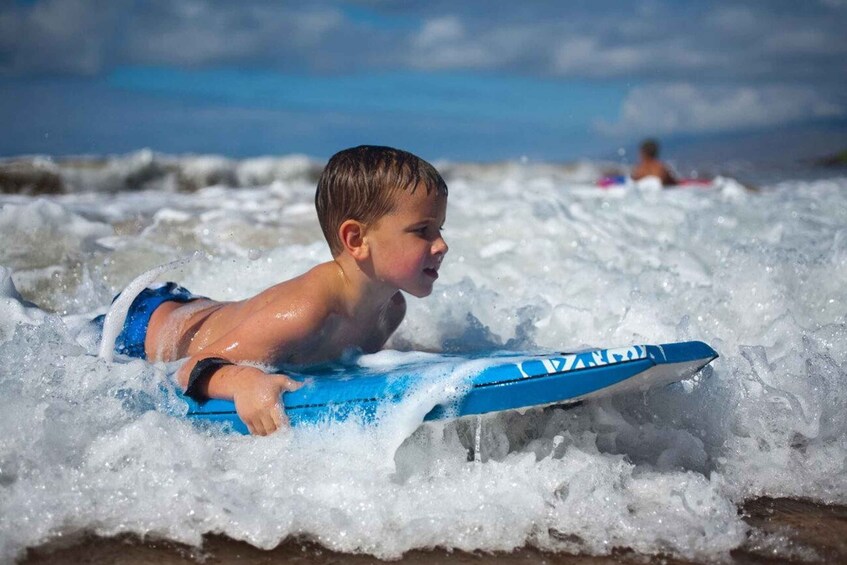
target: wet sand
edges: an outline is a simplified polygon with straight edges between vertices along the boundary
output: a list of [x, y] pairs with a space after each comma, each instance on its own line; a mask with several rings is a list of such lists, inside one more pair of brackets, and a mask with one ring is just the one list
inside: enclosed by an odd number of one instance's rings
[[[264, 565], [274, 563], [293, 563], [305, 565], [333, 565], [341, 563], [357, 565], [385, 563], [370, 556], [335, 553], [311, 542], [290, 540], [269, 551], [258, 549], [245, 543], [218, 536], [207, 536], [202, 550], [165, 541], [142, 540], [132, 535], [106, 539], [88, 535], [72, 543], [52, 544], [29, 550], [22, 563], [26, 565], [40, 565], [73, 563], [77, 565], [96, 564], [135, 565], [154, 563], [161, 565], [224, 564], [249, 565]], [[738, 510], [751, 528], [747, 543], [731, 553], [729, 562], [737, 564], [773, 564], [791, 562], [847, 563], [847, 506], [828, 506], [802, 500], [761, 498], [746, 503]], [[698, 563], [665, 556], [642, 555], [623, 549], [603, 557], [542, 552], [529, 547], [506, 553], [470, 553], [437, 549], [415, 550], [392, 562], [405, 565], [444, 564], [464, 565], [490, 563], [505, 565], [525, 565], [534, 564], [569, 565], [654, 564], [678, 565]]]

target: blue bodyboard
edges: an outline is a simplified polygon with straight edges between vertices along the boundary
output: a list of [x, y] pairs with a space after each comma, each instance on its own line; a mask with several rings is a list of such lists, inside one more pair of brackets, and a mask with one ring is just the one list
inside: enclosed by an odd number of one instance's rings
[[[645, 390], [689, 378], [718, 356], [710, 346], [700, 341], [658, 345], [635, 345], [627, 348], [603, 349], [567, 354], [498, 354], [486, 357], [434, 355], [428, 360], [395, 366], [388, 370], [383, 367], [333, 366], [306, 373], [286, 373], [292, 378], [305, 383], [299, 390], [283, 393], [283, 404], [291, 425], [296, 426], [341, 421], [354, 417], [365, 423], [377, 421], [381, 409], [403, 402], [433, 379], [433, 366], [446, 372], [459, 371], [464, 375], [457, 380], [448, 380], [457, 392], [447, 400], [432, 407], [423, 419], [428, 420], [475, 415], [508, 410], [518, 410], [554, 404], [568, 404], [630, 391]], [[233, 402], [215, 399], [200, 403], [180, 395], [188, 405], [187, 417], [196, 421], [230, 424], [234, 432], [247, 433], [247, 428], [237, 416]]]

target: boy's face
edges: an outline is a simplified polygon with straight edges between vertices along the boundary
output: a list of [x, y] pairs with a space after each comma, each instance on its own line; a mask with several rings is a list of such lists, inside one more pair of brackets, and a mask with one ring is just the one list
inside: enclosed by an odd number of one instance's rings
[[380, 280], [417, 297], [424, 297], [431, 293], [442, 259], [449, 248], [440, 233], [446, 218], [447, 197], [433, 190], [428, 193], [425, 186], [418, 186], [414, 193], [404, 190], [397, 194], [393, 211], [379, 219], [367, 229], [365, 236], [368, 244], [375, 277]]

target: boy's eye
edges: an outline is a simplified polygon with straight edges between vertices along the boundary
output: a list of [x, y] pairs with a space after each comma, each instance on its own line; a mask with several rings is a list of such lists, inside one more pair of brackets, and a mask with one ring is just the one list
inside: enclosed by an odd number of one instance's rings
[[411, 228], [409, 232], [424, 238], [437, 237], [445, 227], [436, 227], [429, 225], [425, 225], [419, 227]]

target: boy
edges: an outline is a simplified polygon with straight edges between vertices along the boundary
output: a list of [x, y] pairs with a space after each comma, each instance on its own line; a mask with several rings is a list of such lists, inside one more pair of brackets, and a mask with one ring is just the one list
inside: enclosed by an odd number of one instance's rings
[[[401, 290], [419, 298], [430, 294], [448, 248], [440, 233], [446, 216], [447, 185], [432, 165], [408, 152], [386, 147], [361, 146], [337, 152], [329, 161], [318, 182], [315, 201], [320, 224], [334, 258], [293, 279], [279, 283], [253, 297], [237, 302], [219, 302], [193, 295], [172, 283], [157, 289], [147, 289], [134, 301], [117, 349], [131, 354], [133, 344], [139, 357], [167, 361], [188, 357], [176, 376], [190, 397], [234, 399], [237, 413], [253, 434], [268, 435], [286, 422], [281, 405], [281, 392], [298, 389], [300, 384], [286, 376], [267, 372], [283, 364], [315, 363], [337, 358], [345, 349], [358, 348], [365, 352], [377, 352], [402, 321], [407, 307]], [[134, 344], [127, 342], [127, 332], [141, 327]]]
[[659, 143], [652, 139], [646, 139], [640, 146], [639, 154], [640, 156], [640, 161], [633, 170], [631, 175], [632, 179], [636, 181], [648, 176], [654, 176], [659, 178], [664, 186], [672, 186], [677, 184], [677, 181], [665, 165], [658, 159], [659, 151]]

